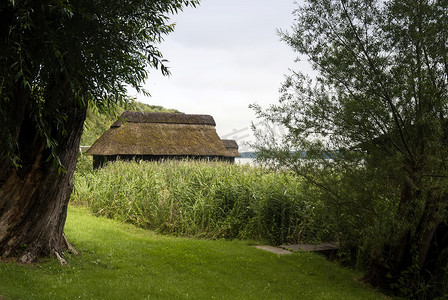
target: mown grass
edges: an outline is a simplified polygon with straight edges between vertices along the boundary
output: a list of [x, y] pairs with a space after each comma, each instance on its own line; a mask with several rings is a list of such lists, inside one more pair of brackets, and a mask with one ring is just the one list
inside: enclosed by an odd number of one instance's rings
[[89, 171], [87, 167], [79, 169], [75, 175], [75, 184], [72, 200], [72, 204], [86, 206], [95, 214], [108, 217], [162, 233], [180, 236], [189, 236], [209, 238], [244, 239], [261, 241], [272, 244], [318, 241], [331, 238], [323, 216], [316, 212], [323, 206], [317, 201], [309, 197], [301, 181], [290, 174], [268, 171], [250, 166], [232, 165], [225, 163], [196, 162], [192, 161], [142, 162], [127, 162], [117, 161], [95, 171]]
[[360, 274], [331, 263], [318, 255], [302, 253], [280, 256], [250, 247], [247, 242], [218, 240], [214, 241], [171, 237], [157, 235], [152, 232], [105, 218], [97, 218], [78, 208], [70, 208], [66, 228], [67, 237], [81, 253], [81, 255], [68, 255], [69, 266], [61, 266], [54, 260], [46, 260], [34, 266], [23, 266], [12, 263], [0, 263], [0, 294], [7, 299], [202, 299], [382, 299], [381, 295], [370, 290], [356, 281]]

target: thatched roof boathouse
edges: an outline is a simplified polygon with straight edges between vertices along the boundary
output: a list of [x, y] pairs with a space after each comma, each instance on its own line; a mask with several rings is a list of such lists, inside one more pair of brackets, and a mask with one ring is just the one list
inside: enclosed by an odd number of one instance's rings
[[241, 155], [238, 151], [238, 147], [239, 148], [237, 143], [235, 140], [223, 139], [222, 140], [223, 144], [227, 151], [228, 155], [225, 159], [226, 160], [233, 163], [235, 161], [235, 157], [241, 157]]
[[90, 148], [86, 153], [94, 157], [94, 168], [101, 167], [104, 163], [118, 159], [127, 160], [147, 160], [180, 159], [230, 160], [233, 154], [228, 151], [216, 132], [215, 128], [216, 124], [212, 116], [174, 113], [156, 113], [124, 112], [120, 117]]

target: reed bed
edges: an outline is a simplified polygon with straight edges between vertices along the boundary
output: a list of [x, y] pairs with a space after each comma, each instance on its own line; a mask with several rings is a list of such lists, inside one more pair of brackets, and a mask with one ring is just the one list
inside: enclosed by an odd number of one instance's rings
[[215, 239], [221, 238], [253, 240], [273, 244], [292, 243], [302, 241], [312, 242], [326, 239], [329, 231], [319, 213], [322, 209], [320, 203], [306, 196], [303, 183], [291, 174], [268, 171], [257, 167], [214, 162], [182, 161], [147, 162], [127, 162], [117, 161], [95, 171], [88, 170], [82, 162], [79, 169], [75, 174], [71, 204], [81, 206], [86, 206], [95, 214], [134, 224], [142, 228], [149, 229], [165, 234]]

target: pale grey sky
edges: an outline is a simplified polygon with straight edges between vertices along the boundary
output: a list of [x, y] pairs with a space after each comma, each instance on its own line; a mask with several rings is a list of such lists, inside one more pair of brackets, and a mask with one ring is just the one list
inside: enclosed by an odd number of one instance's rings
[[278, 101], [279, 95], [278, 91], [284, 78], [290, 68], [295, 68], [294, 60], [296, 55], [291, 48], [282, 42], [276, 32], [277, 29], [289, 29], [294, 19], [292, 13], [296, 5], [293, 0], [202, 0], [201, 5], [194, 9], [189, 7], [171, 19], [176, 23], [176, 30], [167, 37], [160, 47], [165, 58], [169, 60], [169, 64], [172, 76], [164, 77], [154, 70], [145, 87], [150, 93], [152, 97], [136, 96], [140, 101], [154, 105], [159, 105], [169, 108], [174, 108], [186, 113], [195, 114], [211, 114], [217, 123], [217, 132], [223, 138], [235, 138], [239, 143], [242, 151], [248, 151], [247, 147], [242, 146], [243, 142], [251, 140], [249, 127], [252, 121], [256, 122], [255, 115], [247, 106], [252, 103], [258, 103], [265, 107]]

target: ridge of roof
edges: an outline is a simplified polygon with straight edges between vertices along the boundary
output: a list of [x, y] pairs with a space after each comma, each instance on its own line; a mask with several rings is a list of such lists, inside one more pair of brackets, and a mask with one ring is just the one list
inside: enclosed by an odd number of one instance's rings
[[188, 124], [207, 125], [216, 126], [216, 123], [211, 115], [192, 114], [174, 113], [170, 113], [150, 112], [146, 113], [142, 112], [136, 112], [126, 111], [120, 116], [118, 120], [111, 125], [111, 128], [119, 127], [125, 123], [158, 123], [181, 124]]

